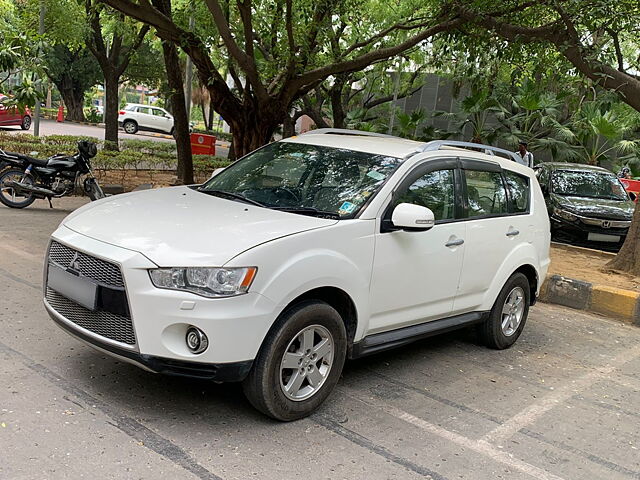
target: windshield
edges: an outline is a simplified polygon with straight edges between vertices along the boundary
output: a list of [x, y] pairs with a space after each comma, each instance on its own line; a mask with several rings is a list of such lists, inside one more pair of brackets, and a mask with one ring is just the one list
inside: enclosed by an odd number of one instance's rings
[[328, 214], [337, 218], [352, 218], [401, 163], [403, 159], [337, 148], [285, 142], [276, 142], [246, 156], [205, 183], [199, 190], [223, 196], [260, 204], [266, 207], [304, 214]]
[[593, 171], [578, 171], [560, 170], [554, 172], [551, 179], [553, 193], [560, 195], [619, 200], [628, 200], [625, 190], [617, 178], [612, 174]]

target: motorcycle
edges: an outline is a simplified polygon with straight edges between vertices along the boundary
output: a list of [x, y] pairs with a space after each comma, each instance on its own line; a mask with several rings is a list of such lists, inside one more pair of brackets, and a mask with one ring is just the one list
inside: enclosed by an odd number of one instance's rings
[[105, 196], [92, 171], [90, 160], [97, 154], [97, 148], [95, 143], [84, 140], [78, 142], [78, 152], [74, 155], [57, 154], [45, 159], [39, 159], [18, 153], [6, 152], [0, 149], [0, 202], [11, 208], [24, 208], [30, 205], [37, 199], [48, 199], [50, 207], [53, 208], [51, 199], [73, 194], [76, 190], [81, 175], [86, 175], [83, 184], [84, 191], [92, 201], [99, 199]]

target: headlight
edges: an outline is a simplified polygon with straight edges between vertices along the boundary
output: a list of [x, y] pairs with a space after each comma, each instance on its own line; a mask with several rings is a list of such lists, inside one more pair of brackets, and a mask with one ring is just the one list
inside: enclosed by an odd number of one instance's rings
[[553, 213], [557, 216], [561, 218], [572, 222], [577, 220], [578, 218], [577, 216], [565, 210], [563, 210], [559, 208], [554, 208]]
[[172, 268], [149, 269], [149, 274], [152, 282], [156, 287], [160, 288], [184, 291], [211, 298], [239, 295], [247, 292], [257, 272], [257, 267], [239, 267], [221, 268], [199, 267], [176, 267]]

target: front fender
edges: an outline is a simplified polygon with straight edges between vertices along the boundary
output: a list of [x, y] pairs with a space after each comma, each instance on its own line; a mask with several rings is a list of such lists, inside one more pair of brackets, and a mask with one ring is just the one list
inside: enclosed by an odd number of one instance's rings
[[357, 220], [350, 222], [340, 222], [334, 226], [296, 234], [257, 246], [233, 259], [226, 266], [258, 266], [258, 272], [251, 289], [273, 301], [277, 310], [273, 320], [293, 301], [310, 290], [325, 287], [332, 287], [344, 291], [352, 300], [357, 312], [358, 321], [355, 338], [356, 341], [361, 338], [367, 326], [370, 313], [369, 306], [369, 291], [374, 250], [374, 222]]

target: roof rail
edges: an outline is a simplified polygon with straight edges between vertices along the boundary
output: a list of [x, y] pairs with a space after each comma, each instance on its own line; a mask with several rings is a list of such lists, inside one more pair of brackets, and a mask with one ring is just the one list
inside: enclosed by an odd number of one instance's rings
[[394, 138], [398, 138], [391, 135], [373, 132], [366, 131], [345, 129], [333, 128], [321, 128], [319, 129], [310, 130], [299, 135], [316, 134], [328, 134], [345, 135], [368, 136], [373, 137]]
[[518, 161], [518, 157], [516, 153], [508, 150], [497, 147], [476, 143], [460, 141], [440, 140], [431, 141], [419, 148], [419, 152], [435, 151], [439, 150], [443, 147], [453, 147], [473, 149], [479, 150], [488, 155], [500, 155], [514, 161]]

